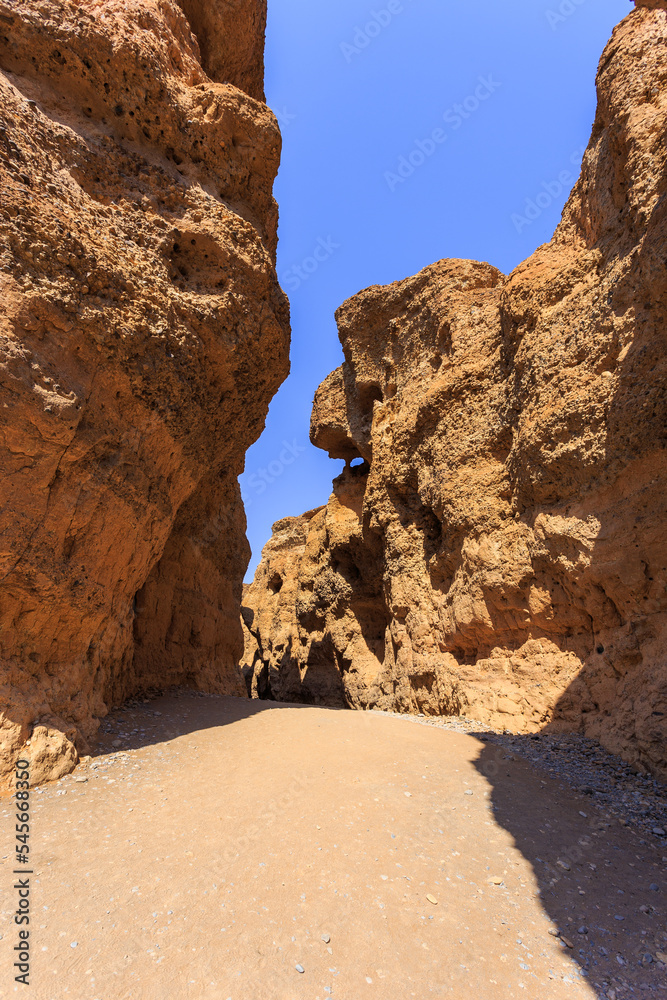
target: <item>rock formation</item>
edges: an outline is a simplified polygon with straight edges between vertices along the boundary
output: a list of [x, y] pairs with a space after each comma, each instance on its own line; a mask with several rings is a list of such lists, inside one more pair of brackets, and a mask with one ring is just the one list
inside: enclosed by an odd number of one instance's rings
[[306, 701], [430, 714], [461, 713], [522, 733], [549, 727], [583, 731], [640, 767], [667, 775], [667, 463], [666, 459], [667, 309], [667, 3], [640, 4], [615, 30], [598, 66], [598, 111], [581, 172], [553, 238], [506, 278], [489, 264], [444, 259], [405, 281], [364, 290], [336, 313], [346, 362], [316, 392], [311, 429], [313, 443], [348, 463], [324, 509], [278, 523], [243, 603], [247, 636], [244, 668], [251, 693]]
[[262, 430], [270, 399], [288, 372], [289, 309], [275, 275], [277, 211], [271, 192], [281, 152], [277, 120], [262, 102], [264, 0], [90, 0], [0, 0], [0, 169], [2, 180], [0, 260], [0, 565], [0, 774], [6, 775], [29, 738], [33, 782], [68, 771], [108, 707], [142, 691], [183, 683], [218, 692], [246, 694], [237, 666], [244, 643], [238, 614], [248, 551], [238, 482], [246, 450]]

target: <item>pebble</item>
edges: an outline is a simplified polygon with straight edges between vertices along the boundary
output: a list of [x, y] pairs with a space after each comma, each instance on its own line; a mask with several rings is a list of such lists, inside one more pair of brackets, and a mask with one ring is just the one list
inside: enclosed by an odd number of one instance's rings
[[305, 971], [304, 967], [300, 964], [296, 964], [295, 966], [295, 970], [299, 973], [304, 973]]
[[427, 894], [427, 896], [426, 897], [428, 901], [434, 905], [437, 905], [438, 903], [437, 899], [431, 894]]
[[665, 835], [665, 830], [661, 827], [655, 827], [651, 830], [653, 834], [660, 837], [664, 837], [666, 834]]
[[330, 935], [325, 933], [326, 934], [323, 934], [321, 938], [322, 940], [325, 944], [329, 944], [329, 943], [331, 939]]
[[583, 926], [579, 927], [577, 932], [581, 935], [584, 935], [588, 933], [588, 929], [586, 926], [582, 925]]
[[648, 886], [650, 891], [658, 892], [659, 890], [659, 885], [656, 883], [652, 883]]
[[471, 795], [470, 796], [474, 794], [472, 790], [466, 790], [464, 794], [469, 795]]

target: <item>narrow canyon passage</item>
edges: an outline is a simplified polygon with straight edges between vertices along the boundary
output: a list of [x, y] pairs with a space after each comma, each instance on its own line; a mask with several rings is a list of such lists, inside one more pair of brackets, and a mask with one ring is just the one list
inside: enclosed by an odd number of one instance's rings
[[[648, 939], [665, 930], [662, 848], [608, 819], [587, 799], [527, 762], [476, 737], [396, 717], [183, 693], [126, 708], [106, 719], [96, 754], [63, 779], [35, 790], [32, 823], [32, 997], [41, 1000], [200, 1000], [344, 1000], [443, 997], [513, 998], [585, 1000], [603, 995], [667, 997], [661, 968], [637, 964]], [[0, 916], [2, 938], [13, 939], [13, 900], [6, 895]], [[0, 810], [8, 844], [14, 817], [7, 799]], [[4, 997], [22, 989], [6, 978]], [[8, 887], [13, 858], [2, 858]], [[511, 832], [520, 820], [521, 841]]]

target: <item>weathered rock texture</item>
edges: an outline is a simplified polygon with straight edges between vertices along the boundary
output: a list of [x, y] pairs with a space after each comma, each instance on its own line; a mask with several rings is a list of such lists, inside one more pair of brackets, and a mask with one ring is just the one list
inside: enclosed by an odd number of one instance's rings
[[522, 732], [551, 726], [584, 731], [635, 763], [667, 775], [667, 600], [666, 463], [667, 287], [667, 15], [664, 2], [659, 9], [636, 9], [618, 26], [601, 60], [597, 79], [599, 107], [583, 168], [553, 239], [506, 278], [490, 265], [447, 259], [387, 288], [371, 287], [346, 303], [336, 314], [346, 362], [317, 390], [310, 437], [333, 457], [365, 460], [339, 476], [326, 509], [278, 523], [246, 600], [244, 615], [256, 638], [247, 643], [245, 669], [252, 687], [268, 686], [273, 696], [431, 714], [459, 712]]
[[264, 100], [264, 37], [267, 13], [267, 0], [178, 0], [178, 4], [184, 12], [199, 44], [202, 68], [213, 81], [231, 83], [251, 96], [259, 100]]
[[288, 372], [288, 308], [275, 276], [277, 212], [271, 191], [280, 156], [280, 134], [273, 114], [254, 97], [261, 96], [264, 5], [261, 1], [176, 4], [170, 0], [0, 0], [0, 296], [0, 536], [1, 774], [5, 774], [33, 728], [33, 781], [69, 769], [109, 706], [137, 692], [183, 683], [225, 693], [246, 693], [237, 666], [243, 645], [239, 614], [241, 583], [249, 555], [238, 483], [245, 451], [263, 428], [269, 400]]

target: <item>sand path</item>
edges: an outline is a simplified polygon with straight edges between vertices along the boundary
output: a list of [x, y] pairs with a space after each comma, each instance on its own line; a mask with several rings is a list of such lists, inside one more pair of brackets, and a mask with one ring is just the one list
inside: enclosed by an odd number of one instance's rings
[[[526, 762], [470, 736], [379, 715], [178, 694], [117, 713], [107, 723], [96, 756], [63, 780], [32, 793], [31, 986], [14, 984], [10, 954], [18, 936], [14, 924], [13, 853], [3, 858], [3, 903], [0, 917], [1, 995], [56, 1000], [393, 1000], [400, 998], [579, 1000], [608, 995], [667, 997], [665, 966], [637, 964], [665, 926], [663, 863], [658, 850], [618, 824], [606, 824], [593, 805]], [[3, 845], [12, 846], [14, 812], [1, 802]], [[573, 948], [548, 932], [559, 928]]]

